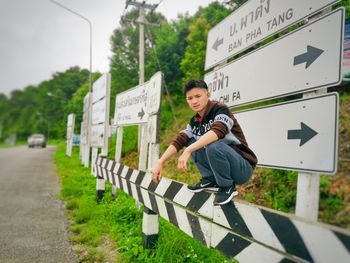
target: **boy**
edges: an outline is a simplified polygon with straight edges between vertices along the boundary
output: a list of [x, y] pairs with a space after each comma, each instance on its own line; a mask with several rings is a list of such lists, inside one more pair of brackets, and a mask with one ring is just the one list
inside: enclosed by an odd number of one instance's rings
[[152, 171], [152, 180], [157, 183], [160, 180], [164, 162], [184, 147], [187, 146], [181, 155], [178, 160], [178, 169], [182, 172], [187, 172], [187, 160], [191, 156], [198, 169], [202, 176], [201, 182], [193, 185], [188, 185], [188, 189], [193, 192], [198, 192], [206, 190], [218, 191], [214, 200], [214, 205], [223, 205], [231, 201], [234, 196], [239, 195], [234, 185], [246, 183], [251, 176], [256, 165], [257, 159], [254, 153], [249, 149], [243, 133], [236, 119], [225, 105], [214, 101], [210, 101], [210, 94], [206, 83], [201, 80], [190, 80], [185, 86], [184, 91], [188, 105], [196, 113], [191, 119], [185, 130], [180, 132], [158, 161]]

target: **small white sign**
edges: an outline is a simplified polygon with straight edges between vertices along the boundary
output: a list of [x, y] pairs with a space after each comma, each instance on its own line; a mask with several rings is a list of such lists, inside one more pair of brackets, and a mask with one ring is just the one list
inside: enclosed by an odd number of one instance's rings
[[74, 131], [75, 116], [76, 115], [72, 113], [68, 115], [67, 122], [67, 129], [66, 136], [67, 140], [70, 140], [72, 138]]
[[291, 0], [249, 0], [234, 12], [209, 31], [207, 43], [205, 67], [206, 70], [241, 52], [268, 37], [281, 31], [294, 24], [295, 24], [329, 6], [340, 0], [305, 0], [301, 1]]
[[82, 122], [81, 125], [81, 134], [80, 136], [82, 145], [83, 144], [87, 144], [88, 131], [86, 123]]
[[105, 133], [106, 135], [105, 129], [105, 125], [103, 124], [99, 124], [97, 125], [93, 125], [91, 129], [91, 134], [90, 143], [91, 147], [104, 147], [105, 141]]
[[92, 104], [91, 123], [92, 121], [90, 140], [91, 140], [90, 145], [93, 147], [100, 147], [102, 148], [107, 147], [108, 143], [109, 119], [109, 111], [110, 89], [110, 74], [105, 74], [99, 78], [94, 84], [93, 89], [92, 100]]
[[152, 76], [151, 80], [146, 84], [147, 88], [147, 113], [150, 115], [158, 113], [159, 109], [160, 109], [162, 88], [163, 76], [162, 72], [157, 72], [156, 74]]
[[97, 80], [93, 83], [93, 88], [92, 103], [94, 103], [107, 96], [107, 91], [109, 83], [109, 74], [104, 74]]
[[86, 96], [84, 98], [83, 107], [83, 111], [84, 113], [89, 111], [90, 102], [90, 98], [91, 94], [89, 91]]
[[93, 104], [92, 109], [92, 125], [103, 123], [106, 121], [106, 108], [107, 104], [106, 102], [106, 98], [104, 98]]
[[157, 124], [158, 116], [156, 115], [152, 115], [151, 117], [150, 115], [147, 125], [147, 132], [149, 143], [158, 143], [157, 138], [157, 129], [158, 125]]
[[234, 114], [244, 133], [249, 146], [258, 157], [258, 165], [275, 168], [330, 174], [335, 174], [337, 169], [338, 127], [338, 93], [330, 93], [322, 96], [312, 97], [294, 101], [244, 111]]
[[261, 48], [248, 55], [241, 58], [205, 75], [204, 79], [208, 85], [213, 100], [221, 101], [230, 107], [255, 102], [266, 99], [279, 97], [305, 91], [337, 85], [342, 79], [341, 70], [344, 16], [344, 10], [341, 8], [320, 18], [312, 23], [300, 28]]
[[72, 113], [73, 114], [69, 114], [67, 120], [67, 127], [69, 127], [73, 126], [75, 117], [76, 116]]
[[69, 126], [68, 128], [67, 126], [66, 139], [69, 140], [72, 138], [73, 134], [72, 126]]

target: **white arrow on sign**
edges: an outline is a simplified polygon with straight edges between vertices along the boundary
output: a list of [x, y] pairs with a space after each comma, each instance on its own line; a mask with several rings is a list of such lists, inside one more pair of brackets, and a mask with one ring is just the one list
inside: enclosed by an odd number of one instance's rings
[[302, 171], [313, 171], [322, 173], [335, 174], [337, 166], [338, 130], [338, 93], [330, 93], [322, 96], [312, 97], [265, 107], [248, 110], [236, 113], [235, 115], [245, 135], [250, 148], [254, 151], [258, 158], [258, 165], [275, 168], [279, 168]]
[[320, 18], [312, 23], [298, 29], [257, 50], [250, 54], [228, 64], [204, 76], [212, 95], [212, 99], [220, 101], [224, 103], [230, 107], [255, 102], [266, 99], [279, 97], [309, 90], [334, 86], [340, 83], [342, 78], [341, 69], [343, 37], [344, 15], [344, 9], [342, 8]]
[[274, 34], [275, 34], [300, 21], [339, 1], [340, 0], [305, 0], [301, 1], [291, 0], [250, 0], [243, 5], [213, 28], [209, 31], [208, 35], [205, 66], [206, 70], [245, 50], [253, 45]]

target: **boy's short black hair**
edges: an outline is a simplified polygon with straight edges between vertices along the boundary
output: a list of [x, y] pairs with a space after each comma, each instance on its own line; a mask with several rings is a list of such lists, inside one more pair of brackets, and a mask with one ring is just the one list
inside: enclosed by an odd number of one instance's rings
[[201, 80], [192, 79], [190, 80], [185, 84], [184, 89], [184, 94], [185, 96], [187, 92], [194, 88], [202, 88], [208, 90], [208, 87], [205, 81]]

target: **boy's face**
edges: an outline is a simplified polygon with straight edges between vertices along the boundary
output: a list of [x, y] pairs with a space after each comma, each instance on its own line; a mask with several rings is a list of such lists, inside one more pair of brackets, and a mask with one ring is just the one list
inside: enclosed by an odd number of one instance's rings
[[187, 102], [191, 109], [200, 114], [203, 114], [208, 103], [210, 96], [210, 94], [206, 89], [202, 88], [193, 88], [186, 93], [186, 98]]

